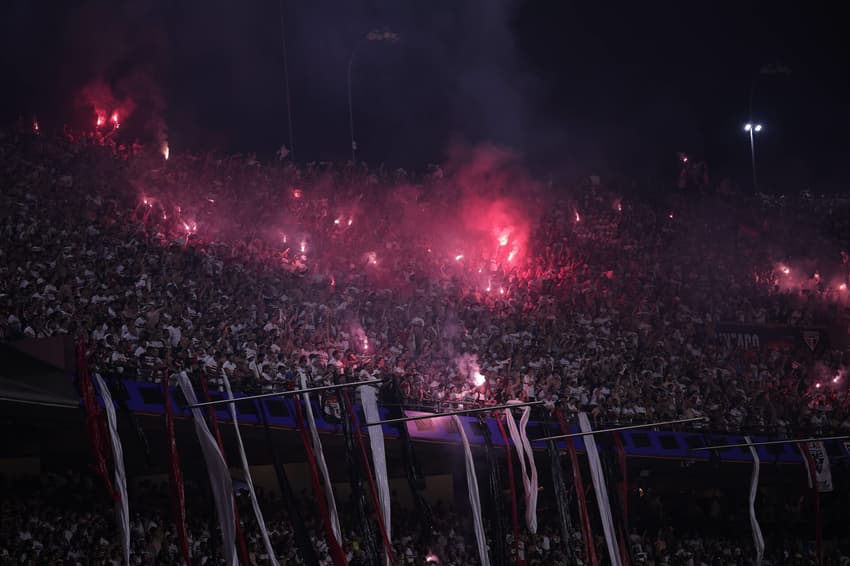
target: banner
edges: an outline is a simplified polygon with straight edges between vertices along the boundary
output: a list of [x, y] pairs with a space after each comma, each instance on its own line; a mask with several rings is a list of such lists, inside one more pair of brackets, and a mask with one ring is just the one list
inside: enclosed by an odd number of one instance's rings
[[574, 551], [572, 534], [573, 532], [572, 520], [570, 514], [569, 499], [561, 464], [561, 456], [555, 440], [547, 441], [547, 445], [552, 471], [555, 498], [557, 505], [561, 538], [563, 542], [563, 548], [567, 558], [567, 563], [571, 566], [577, 566], [579, 563]]
[[[249, 560], [246, 540], [244, 534], [238, 508], [236, 504], [236, 496], [234, 492], [232, 495], [233, 503], [233, 513], [235, 522], [237, 547], [239, 552], [239, 559], [243, 564], [247, 564]], [[224, 457], [224, 447], [222, 438], [218, 424], [218, 420], [215, 408], [212, 406], [207, 406], [209, 421], [221, 455]], [[209, 392], [208, 384], [204, 372], [198, 372], [198, 380], [201, 387], [205, 402], [210, 402], [211, 398]]]
[[515, 563], [519, 558], [519, 545], [520, 539], [519, 532], [518, 509], [515, 479], [511, 449], [511, 443], [500, 418], [496, 417], [496, 422], [505, 446], [507, 464], [510, 490], [511, 512], [513, 532], [513, 550], [515, 557]]
[[[209, 429], [200, 408], [191, 409], [195, 429], [206, 465], [212, 489], [213, 497], [223, 539], [223, 547], [227, 566], [238, 566], [238, 559], [236, 549], [236, 521], [234, 509], [232, 482], [229, 470], [216, 440]], [[194, 405], [199, 403], [193, 387], [185, 372], [179, 372], [178, 377], [178, 383], [188, 403]]]
[[313, 446], [305, 423], [301, 401], [297, 399], [295, 405], [298, 425], [311, 473], [311, 479], [314, 493], [322, 520], [330, 554], [335, 566], [347, 566], [347, 560], [341, 545], [341, 540], [336, 538], [330, 512], [324, 497], [320, 477], [320, 473], [313, 450]]
[[96, 393], [88, 372], [85, 342], [81, 339], [77, 347], [78, 378], [81, 396], [85, 413], [85, 423], [86, 431], [92, 453], [95, 459], [95, 471], [102, 478], [110, 496], [114, 499], [118, 496], [112, 484], [107, 464], [107, 433], [105, 424], [101, 417]]
[[[575, 444], [572, 437], [565, 438], [571, 463], [571, 467], [575, 489], [577, 496], [579, 512], [586, 555], [585, 556], [587, 562], [593, 566], [598, 566], [598, 562], [585, 494], [585, 490]], [[562, 434], [570, 434], [570, 432], [566, 418], [560, 408], [555, 411]]]
[[715, 325], [717, 339], [725, 346], [742, 350], [756, 350], [764, 348], [788, 349], [805, 345], [813, 352], [834, 342], [835, 332], [825, 327], [812, 327], [804, 328], [782, 325], [763, 325], [745, 324], [730, 322], [720, 322]]
[[168, 389], [168, 375], [163, 379], [163, 390], [165, 409], [166, 432], [169, 452], [169, 478], [172, 494], [172, 501], [176, 528], [181, 550], [186, 566], [192, 566], [186, 519], [184, 485], [174, 429], [174, 421], [171, 401]]
[[[359, 447], [361, 467], [359, 471], [366, 477], [373, 509], [385, 547], [385, 563], [395, 566], [395, 557], [389, 533], [384, 522], [382, 503], [378, 495], [378, 490], [369, 464], [369, 460], [353, 404], [347, 391], [343, 390], [341, 393], [347, 416], [350, 421], [350, 430]], [[387, 505], [389, 505], [389, 489], [387, 483]], [[381, 450], [384, 445], [381, 441]]]
[[[531, 407], [524, 407], [519, 430], [510, 409], [505, 409], [506, 422], [520, 462], [524, 492], [525, 513], [526, 523], [530, 533], [536, 534], [537, 530], [538, 475], [532, 449], [526, 433]], [[526, 458], [529, 464], [526, 465]]]
[[823, 441], [812, 441], [806, 443], [811, 459], [811, 463], [814, 467], [814, 474], [809, 468], [809, 458], [804, 458], [804, 462], [809, 473], [809, 487], [813, 488], [812, 477], [815, 477], [817, 490], [821, 493], [833, 491], [833, 485], [829, 458], [824, 445]]
[[[595, 441], [594, 435], [587, 435], [583, 437], [591, 473], [591, 478], [596, 496], [598, 508], [600, 514], [611, 566], [621, 566], [621, 556], [617, 541], [617, 536], [610, 505], [606, 483]], [[581, 432], [590, 432], [592, 429], [586, 413], [580, 412], [578, 415]]]
[[[236, 404], [232, 402], [227, 405], [233, 424], [244, 475], [244, 480], [247, 486], [254, 513], [264, 546], [269, 557], [267, 562], [275, 566], [279, 565], [275, 552], [272, 546], [262, 512], [259, 505], [249, 467], [239, 426], [236, 409]], [[228, 399], [233, 399], [233, 395], [229, 381], [225, 371], [222, 369], [221, 373], [222, 379]]]
[[[748, 507], [753, 538], [756, 551], [756, 566], [760, 566], [763, 560], [765, 545], [763, 535], [755, 513], [755, 505], [757, 493], [760, 471], [760, 459], [755, 447], [749, 446], [750, 453], [753, 459], [753, 468], [751, 478]], [[749, 436], [744, 436], [745, 440], [749, 445], [751, 441]]]
[[[342, 422], [346, 458], [349, 472], [349, 483], [351, 490], [349, 501], [349, 508], [353, 513], [353, 529], [357, 534], [357, 538], [367, 566], [380, 566], [380, 553], [374, 531], [363, 485], [363, 479], [366, 474], [362, 466], [362, 462], [357, 456], [357, 451], [353, 420], [347, 408], [348, 404], [342, 396], [343, 405]], [[343, 391], [341, 395], [345, 396], [347, 392]]]
[[[416, 513], [422, 526], [419, 544], [425, 546], [431, 546], [433, 535], [436, 531], [432, 510], [422, 492], [425, 485], [425, 480], [416, 458], [407, 423], [396, 424], [402, 443], [407, 482], [415, 503]], [[387, 390], [391, 404], [390, 411], [390, 418], [401, 418], [405, 416], [402, 406], [403, 401], [397, 380], [392, 380]]]
[[[391, 503], [386, 460], [384, 435], [381, 426], [372, 426], [367, 429], [369, 438], [380, 506], [381, 516], [387, 539], [391, 539]], [[377, 404], [376, 389], [370, 385], [358, 387], [365, 417], [367, 422], [376, 422], [381, 420]], [[390, 556], [386, 556], [386, 563], [390, 564]]]
[[460, 435], [463, 445], [466, 467], [467, 484], [468, 488], [470, 505], [472, 510], [474, 528], [481, 566], [490, 566], [486, 537], [483, 524], [479, 491], [473, 456], [467, 435], [459, 418], [456, 415], [451, 417], [455, 424]]
[[479, 414], [477, 418], [480, 425], [484, 440], [485, 454], [488, 471], [488, 483], [491, 506], [491, 538], [493, 546], [493, 566], [506, 566], [508, 555], [505, 543], [507, 535], [505, 523], [505, 515], [503, 501], [503, 491], [499, 467], [492, 440], [490, 430], [487, 426], [483, 416]]
[[[342, 540], [342, 536], [336, 502], [332, 487], [320, 437], [317, 429], [314, 415], [309, 393], [302, 393], [302, 398], [314, 454], [316, 462], [324, 483], [325, 497], [331, 522], [332, 533], [335, 539], [341, 544]], [[299, 371], [300, 383], [301, 389], [308, 389], [305, 373]]]
[[797, 446], [802, 454], [807, 473], [807, 483], [812, 493], [815, 512], [815, 522], [817, 553], [819, 566], [823, 564], [822, 515], [820, 505], [820, 490], [816, 488], [818, 482], [817, 475], [817, 466], [807, 443], [798, 443]]
[[111, 442], [114, 466], [114, 483], [118, 496], [116, 503], [116, 512], [121, 542], [124, 564], [130, 566], [130, 531], [129, 508], [125, 468], [124, 464], [122, 444], [117, 429], [117, 417], [111, 394], [104, 380], [99, 374], [95, 373], [94, 377], [103, 400], [108, 424], [108, 430]]
[[271, 432], [266, 414], [264, 405], [254, 401], [254, 406], [263, 426], [267, 448], [270, 453], [282, 499], [294, 531], [295, 545], [305, 566], [320, 566], [306, 527], [306, 523], [302, 517], [297, 500], [275, 446], [272, 440]]

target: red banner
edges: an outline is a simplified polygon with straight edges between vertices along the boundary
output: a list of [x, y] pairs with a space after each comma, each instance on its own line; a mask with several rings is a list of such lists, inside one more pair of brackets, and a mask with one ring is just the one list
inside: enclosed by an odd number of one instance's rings
[[182, 553], [187, 566], [192, 566], [189, 545], [185, 508], [185, 498], [184, 487], [174, 429], [174, 422], [172, 406], [168, 390], [168, 377], [166, 374], [163, 384], [163, 392], [165, 401], [166, 431], [170, 458], [169, 477], [171, 486], [175, 520]]
[[396, 562], [391, 541], [389, 539], [383, 517], [382, 510], [377, 493], [377, 489], [364, 443], [362, 437], [358, 420], [349, 396], [347, 391], [344, 390], [341, 392], [344, 399], [349, 417], [354, 431], [354, 435], [358, 443], [360, 450], [363, 468], [368, 482], [371, 500], [381, 533], [385, 548], [387, 558], [390, 563], [395, 566]]
[[90, 446], [95, 459], [94, 467], [97, 474], [102, 477], [110, 496], [114, 499], [118, 500], [118, 495], [112, 483], [107, 463], [108, 456], [111, 452], [107, 443], [107, 434], [105, 422], [101, 415], [96, 393], [88, 372], [88, 365], [86, 357], [86, 348], [84, 340], [80, 339], [77, 348], [77, 363], [78, 377], [85, 414], [85, 424]]
[[329, 512], [319, 477], [319, 473], [312, 446], [307, 429], [300, 400], [296, 399], [295, 405], [298, 428], [301, 435], [311, 473], [311, 477], [314, 493], [323, 523], [330, 554], [335, 566], [347, 566], [348, 562], [341, 546], [341, 541], [337, 541], [332, 526]]
[[515, 478], [512, 459], [511, 445], [500, 415], [496, 419], [501, 436], [505, 444], [510, 488], [513, 534], [514, 556], [514, 563], [518, 564], [520, 560], [519, 545], [519, 535], [518, 512]]
[[[587, 560], [593, 566], [598, 566], [598, 562], [593, 535], [592, 533], [584, 486], [577, 454], [573, 440], [569, 437], [565, 439], [570, 457], [573, 476], [579, 507], [579, 511], [582, 527], [583, 536], [585, 543]], [[562, 434], [570, 434], [566, 419], [560, 409], [556, 409], [556, 413]]]

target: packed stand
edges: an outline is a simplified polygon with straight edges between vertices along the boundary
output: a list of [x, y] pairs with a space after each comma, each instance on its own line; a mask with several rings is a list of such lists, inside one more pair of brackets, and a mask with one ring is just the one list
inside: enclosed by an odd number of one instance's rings
[[375, 377], [397, 379], [409, 405], [436, 409], [520, 399], [591, 412], [595, 423], [654, 421], [706, 415], [715, 430], [765, 430], [782, 434], [850, 430], [850, 403], [843, 371], [850, 363], [846, 347], [744, 349], [718, 338], [715, 323], [848, 326], [846, 204], [838, 199], [802, 195], [793, 202], [727, 196], [652, 200], [618, 193], [595, 182], [569, 192], [546, 188], [528, 192], [527, 235], [517, 256], [491, 254], [480, 242], [447, 235], [438, 218], [470, 216], [465, 197], [467, 179], [489, 179], [479, 168], [505, 166], [474, 151], [470, 167], [432, 167], [426, 175], [324, 164], [261, 163], [251, 156], [175, 153], [168, 158], [144, 148], [116, 146], [93, 137], [56, 138], [13, 130], [0, 138], [0, 235], [0, 338], [13, 339], [67, 334], [86, 338], [93, 368], [105, 374], [158, 382], [183, 370], [194, 380], [202, 373], [218, 387], [224, 372], [238, 391], [258, 392], [299, 386], [302, 374], [309, 385]]
[[[6, 481], [0, 500], [0, 566], [41, 564], [114, 565], [121, 564], [121, 549], [111, 502], [94, 478], [86, 474], [68, 472]], [[633, 563], [651, 566], [753, 565], [755, 555], [749, 533], [721, 512], [714, 519], [717, 525], [726, 524], [726, 529], [671, 527], [672, 516], [660, 514], [657, 521], [640, 521], [654, 526], [633, 529], [628, 539]], [[393, 546], [399, 564], [442, 564], [448, 566], [476, 566], [479, 562], [469, 517], [440, 504], [434, 510], [439, 524], [426, 542], [415, 514], [394, 509]], [[131, 564], [183, 564], [176, 528], [171, 517], [167, 486], [139, 480], [130, 490]], [[224, 564], [220, 533], [215, 521], [210, 521], [209, 499], [203, 489], [191, 483], [186, 485], [190, 554], [194, 564]], [[523, 531], [518, 547], [521, 557], [530, 566], [555, 566], [567, 564], [555, 517], [544, 516], [537, 536]], [[295, 546], [293, 530], [283, 504], [273, 495], [259, 494], [267, 527], [278, 561], [284, 566], [302, 563]], [[784, 537], [768, 536], [764, 565], [808, 566], [817, 563], [815, 543], [793, 535]], [[250, 565], [269, 563], [246, 496], [237, 497], [245, 527], [245, 536]], [[352, 566], [368, 564], [349, 516], [343, 512], [346, 558]], [[301, 512], [321, 565], [332, 565], [318, 517]], [[824, 552], [827, 564], [845, 566], [850, 560], [835, 541], [828, 541]], [[585, 564], [579, 534], [568, 544]], [[596, 538], [597, 556], [606, 557], [604, 537]], [[303, 510], [316, 508], [305, 493], [300, 495]], [[795, 510], [786, 508], [785, 513], [791, 521]], [[509, 534], [507, 541], [513, 557], [513, 540]]]

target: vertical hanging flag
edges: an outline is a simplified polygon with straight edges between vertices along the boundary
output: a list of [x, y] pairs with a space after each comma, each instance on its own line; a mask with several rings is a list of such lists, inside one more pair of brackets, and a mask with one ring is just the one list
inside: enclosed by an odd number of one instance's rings
[[[247, 546], [237, 505], [235, 492], [232, 494], [233, 504], [233, 510], [236, 532], [237, 548], [239, 552], [239, 559], [241, 563], [245, 564], [249, 563], [249, 559]], [[218, 424], [218, 420], [215, 408], [212, 406], [207, 406], [210, 427], [218, 446], [219, 451], [224, 458], [224, 445]], [[203, 372], [198, 372], [198, 380], [200, 385], [206, 402], [211, 401], [207, 380]]]
[[554, 489], [555, 499], [557, 505], [559, 520], [559, 524], [564, 551], [567, 557], [567, 563], [571, 566], [575, 566], [579, 564], [572, 542], [573, 540], [572, 535], [573, 529], [569, 506], [569, 500], [562, 470], [560, 453], [555, 440], [550, 440], [547, 444], [548, 451], [552, 468], [552, 476]]
[[266, 404], [255, 401], [254, 404], [263, 426], [267, 447], [271, 457], [283, 503], [287, 511], [294, 533], [295, 545], [302, 561], [307, 566], [320, 566], [303, 518], [300, 511], [297, 500], [277, 451], [273, 442], [266, 412]]
[[[810, 441], [805, 444], [809, 454], [808, 458], [804, 457], [804, 462], [809, 473], [809, 487], [816, 487], [818, 492], [823, 493], [833, 491], [833, 485], [829, 458], [823, 441]], [[815, 470], [809, 470], [810, 461]], [[812, 481], [813, 477], [815, 481], [813, 485]]]
[[[614, 524], [604, 475], [595, 441], [593, 435], [585, 435], [583, 438], [588, 458], [592, 481], [596, 495], [597, 503], [602, 522], [603, 530], [612, 566], [621, 566], [621, 555], [618, 547], [616, 531]], [[578, 415], [581, 432], [591, 432], [592, 428], [586, 413], [580, 412]]]
[[[228, 467], [217, 442], [210, 431], [200, 408], [192, 408], [193, 423], [202, 451], [210, 481], [214, 500], [223, 539], [223, 546], [227, 566], [238, 566], [238, 559], [236, 549], [236, 522], [234, 510], [232, 481]], [[178, 383], [188, 403], [194, 405], [199, 402], [193, 387], [185, 373], [181, 372], [178, 376]]]
[[[391, 503], [386, 460], [384, 435], [381, 426], [372, 426], [367, 428], [369, 437], [374, 471], [376, 480], [378, 496], [380, 502], [382, 519], [387, 539], [391, 540]], [[365, 417], [367, 422], [378, 422], [381, 418], [378, 409], [375, 388], [369, 385], [358, 387]], [[390, 556], [385, 556], [385, 563], [390, 564]]]
[[484, 531], [479, 492], [474, 462], [468, 438], [462, 424], [462, 422], [458, 416], [453, 415], [452, 418], [461, 437], [464, 450], [467, 480], [470, 504], [472, 510], [474, 527], [481, 566], [490, 566], [485, 531]]
[[519, 431], [510, 408], [504, 410], [509, 431], [519, 459], [524, 490], [525, 516], [528, 529], [532, 534], [536, 534], [537, 530], [538, 475], [531, 445], [526, 430], [532, 407], [525, 406], [523, 410]]
[[[753, 468], [751, 478], [748, 507], [753, 538], [756, 551], [756, 566], [760, 566], [763, 560], [765, 545], [763, 535], [755, 513], [755, 505], [759, 480], [760, 470], [760, 459], [755, 446], [748, 446], [753, 460]], [[746, 443], [750, 445], [751, 441], [749, 436], [744, 437]]]
[[335, 566], [347, 566], [347, 560], [341, 545], [342, 541], [335, 536], [330, 514], [323, 492], [318, 468], [313, 450], [313, 446], [305, 423], [301, 401], [296, 399], [295, 403], [297, 423], [299, 432], [301, 436], [311, 474], [311, 479], [314, 493], [322, 520], [330, 554]]
[[168, 386], [169, 380], [167, 374], [163, 381], [163, 391], [165, 407], [166, 427], [170, 463], [169, 470], [169, 478], [171, 486], [174, 517], [182, 554], [187, 566], [192, 566], [185, 509], [185, 497], [184, 486], [174, 428], [173, 411]]
[[[565, 439], [570, 459], [573, 479], [577, 496], [583, 538], [585, 547], [586, 559], [593, 566], [598, 566], [598, 559], [596, 552], [589, 516], [588, 508], [582, 476], [574, 441], [570, 436]], [[559, 408], [555, 412], [562, 434], [570, 434], [570, 432], [566, 418]]]
[[[325, 497], [327, 502], [331, 525], [334, 537], [341, 543], [342, 537], [337, 508], [328, 470], [314, 416], [309, 393], [303, 393], [302, 396], [314, 454], [316, 462], [321, 473], [324, 484]], [[305, 374], [299, 371], [300, 381], [300, 385], [303, 390], [308, 388]]]
[[[235, 403], [229, 403], [227, 404], [233, 424], [243, 470], [245, 482], [248, 488], [249, 495], [259, 530], [267, 553], [269, 557], [267, 562], [275, 566], [279, 564], [270, 540], [269, 535], [259, 503], [257, 499], [239, 427]], [[225, 371], [221, 371], [221, 375], [228, 399], [234, 399], [229, 380]]]
[[[417, 516], [422, 527], [421, 531], [420, 542], [427, 546], [431, 544], [435, 531], [433, 514], [429, 504], [422, 494], [422, 490], [425, 485], [425, 480], [417, 461], [416, 456], [410, 437], [410, 432], [408, 428], [408, 423], [401, 423], [396, 426], [402, 443], [407, 482], [413, 497]], [[390, 409], [390, 418], [402, 418], [406, 416], [402, 408], [403, 400], [398, 384], [394, 379], [389, 385], [388, 392], [393, 405]]]
[[[818, 480], [818, 468], [813, 451], [810, 449], [812, 444], [816, 444], [816, 442], [809, 443], [798, 443], [797, 445], [803, 457], [803, 461], [806, 468], [807, 474], [808, 485], [812, 493], [815, 510], [815, 522], [817, 553], [819, 566], [823, 561], [822, 518], [820, 504], [820, 483]], [[829, 486], [831, 489], [831, 475], [830, 473]], [[817, 442], [817, 444], [821, 444], [822, 448], [822, 442]]]
[[490, 431], [487, 421], [483, 415], [479, 413], [476, 417], [484, 440], [485, 454], [488, 471], [488, 481], [491, 513], [491, 531], [493, 566], [504, 566], [508, 564], [507, 559], [509, 555], [506, 545], [507, 532], [503, 502], [503, 490], [498, 460], [496, 456]]
[[514, 563], [518, 563], [519, 557], [519, 532], [517, 502], [514, 471], [509, 439], [501, 420], [498, 416], [496, 420], [501, 436], [505, 445], [509, 484], [509, 491], [511, 499], [511, 510], [513, 533], [513, 541]]
[[[349, 409], [350, 403], [344, 390], [339, 398], [341, 411], [343, 433], [345, 441], [346, 457], [349, 470], [349, 483], [351, 487], [350, 504], [355, 514], [354, 523], [361, 550], [367, 566], [378, 566], [380, 562], [380, 552], [369, 511], [366, 491], [363, 484], [363, 479], [367, 475], [364, 469], [362, 457], [358, 459], [354, 425], [354, 420]], [[373, 500], [373, 512], [379, 512], [380, 506], [376, 496]]]
[[112, 448], [114, 467], [114, 485], [117, 491], [116, 510], [117, 520], [121, 537], [122, 552], [125, 565], [130, 566], [130, 535], [129, 508], [126, 478], [121, 440], [117, 428], [117, 418], [115, 408], [111, 394], [104, 380], [99, 374], [95, 373], [94, 377], [103, 400], [108, 424], [108, 430]]
[[81, 398], [85, 412], [85, 421], [86, 431], [95, 461], [95, 471], [102, 478], [109, 494], [114, 499], [118, 497], [110, 478], [107, 463], [107, 447], [106, 440], [107, 432], [100, 414], [96, 393], [88, 372], [85, 342], [81, 339], [77, 346], [77, 361], [78, 377], [81, 394]]

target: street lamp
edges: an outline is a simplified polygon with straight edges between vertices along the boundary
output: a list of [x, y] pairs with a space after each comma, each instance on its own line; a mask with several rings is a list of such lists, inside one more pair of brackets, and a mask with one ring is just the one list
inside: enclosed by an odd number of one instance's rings
[[356, 157], [357, 145], [354, 134], [353, 110], [352, 93], [352, 68], [355, 55], [359, 47], [366, 41], [372, 42], [393, 43], [399, 41], [399, 34], [389, 31], [371, 31], [364, 37], [360, 39], [353, 49], [349, 58], [347, 70], [347, 82], [350, 140], [352, 163], [356, 165]]
[[754, 190], [757, 190], [757, 186], [756, 165], [754, 149], [754, 133], [759, 133], [762, 129], [762, 125], [758, 124], [746, 123], [744, 129], [749, 135], [751, 150], [752, 177]]

